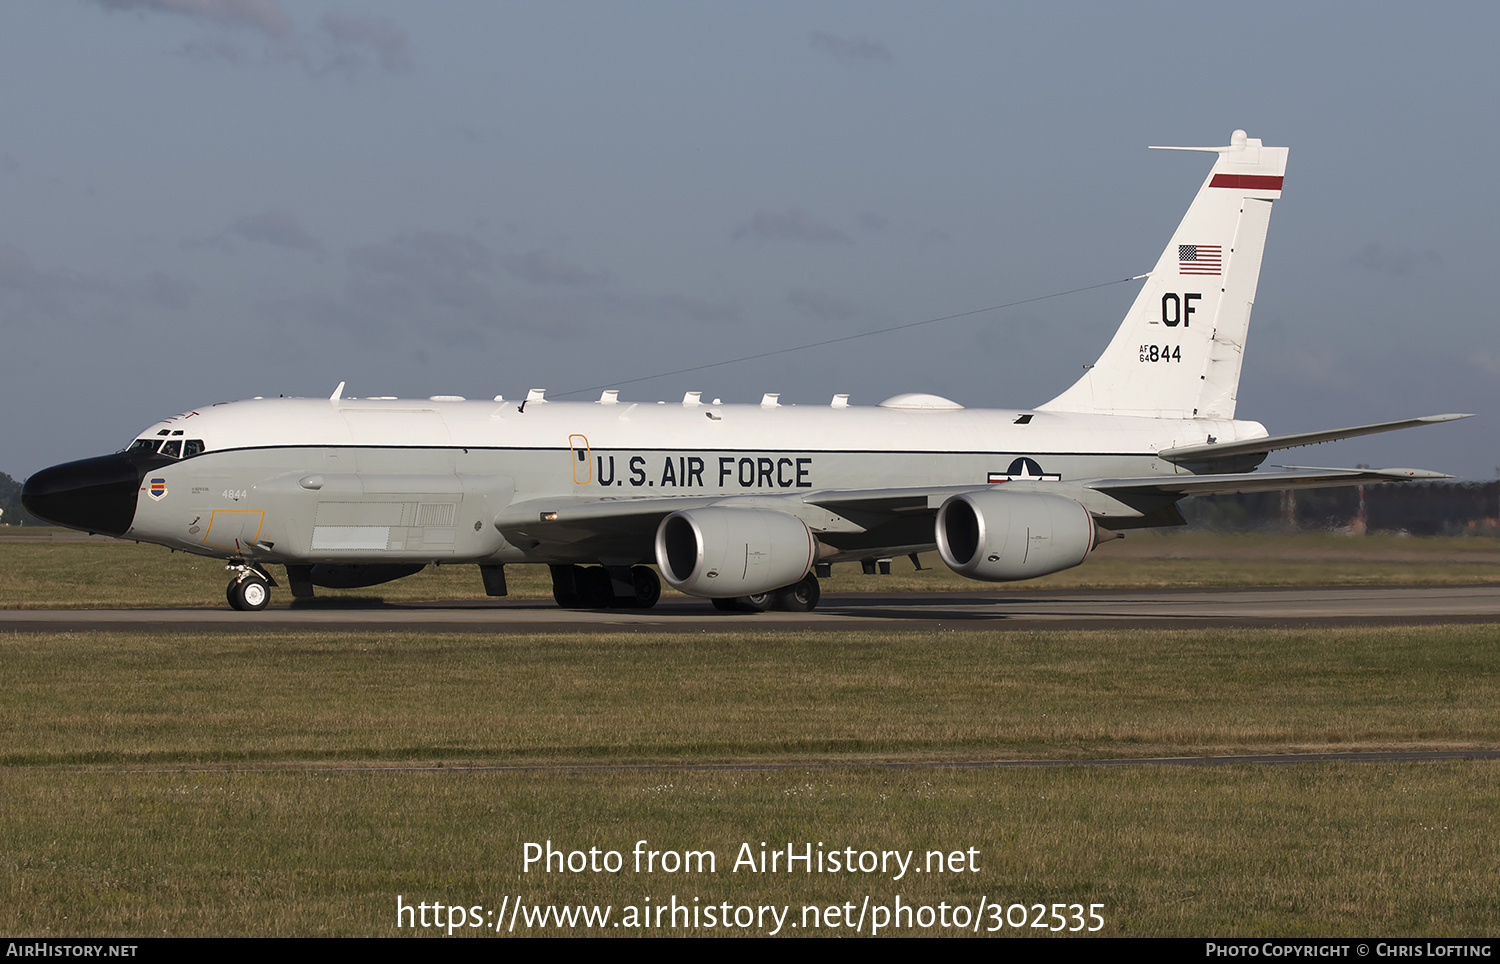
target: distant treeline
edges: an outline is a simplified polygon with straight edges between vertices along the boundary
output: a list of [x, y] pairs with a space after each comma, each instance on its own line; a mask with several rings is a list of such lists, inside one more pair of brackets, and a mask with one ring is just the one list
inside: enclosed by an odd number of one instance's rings
[[5, 473], [0, 473], [0, 514], [0, 524], [23, 525], [37, 525], [42, 523], [25, 511], [20, 502], [21, 484]]
[[1429, 482], [1392, 484], [1357, 487], [1225, 495], [1190, 499], [1180, 504], [1191, 527], [1237, 531], [1273, 528], [1400, 532], [1422, 535], [1500, 534], [1500, 482], [1472, 483]]

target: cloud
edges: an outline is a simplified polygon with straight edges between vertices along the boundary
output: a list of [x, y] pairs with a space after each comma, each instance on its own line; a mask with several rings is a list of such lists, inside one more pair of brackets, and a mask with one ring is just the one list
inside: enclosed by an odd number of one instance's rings
[[823, 320], [831, 321], [846, 320], [867, 314], [855, 304], [825, 293], [806, 289], [795, 289], [786, 297], [786, 303], [808, 315]]
[[185, 42], [180, 49], [181, 54], [189, 59], [200, 62], [221, 61], [234, 66], [241, 66], [248, 58], [248, 53], [245, 47], [237, 41], [227, 38], [200, 38]]
[[403, 235], [391, 241], [365, 246], [350, 252], [350, 262], [355, 271], [349, 287], [350, 303], [383, 315], [404, 314], [414, 320], [422, 318], [425, 311], [436, 307], [476, 322], [492, 317], [495, 300], [487, 285], [475, 275], [489, 267], [492, 260], [488, 248], [474, 237], [441, 232], [421, 232]]
[[1477, 350], [1469, 353], [1468, 358], [1474, 365], [1490, 375], [1500, 376], [1500, 354], [1483, 350]]
[[[411, 53], [408, 32], [393, 20], [360, 14], [325, 13], [311, 31], [298, 27], [279, 0], [91, 0], [106, 11], [177, 15], [205, 28], [259, 35], [266, 41], [262, 62], [297, 65], [314, 78], [336, 73], [351, 77], [375, 61], [385, 72], [398, 73], [411, 69]], [[212, 36], [190, 39], [180, 47], [181, 55], [200, 62], [216, 61], [239, 66], [251, 61], [250, 50], [232, 36]]]
[[97, 280], [37, 268], [23, 250], [13, 245], [0, 244], [0, 315], [16, 322], [74, 322], [77, 317], [73, 304], [74, 296], [105, 292], [108, 286]]
[[608, 316], [629, 315], [650, 320], [677, 323], [686, 322], [696, 324], [738, 324], [741, 320], [739, 309], [732, 304], [708, 301], [683, 295], [654, 295], [608, 296], [601, 299], [601, 304]]
[[471, 236], [434, 231], [406, 233], [390, 241], [367, 245], [354, 249], [350, 254], [351, 264], [377, 273], [431, 276], [433, 272], [456, 275], [472, 272], [487, 266], [492, 260], [487, 246]]
[[198, 22], [218, 27], [250, 30], [274, 39], [289, 38], [293, 32], [293, 23], [277, 0], [93, 0], [97, 5], [109, 11], [165, 13], [179, 15]]
[[156, 310], [178, 310], [187, 307], [193, 288], [159, 272], [139, 282], [119, 283], [74, 272], [38, 268], [23, 250], [13, 245], [0, 244], [0, 317], [17, 324], [59, 325], [96, 324], [127, 318], [131, 306], [143, 306]]
[[355, 248], [348, 253], [349, 273], [341, 295], [314, 294], [263, 300], [255, 306], [265, 318], [294, 328], [310, 324], [341, 331], [360, 341], [375, 332], [408, 343], [400, 351], [410, 351], [434, 344], [486, 348], [491, 334], [527, 329], [568, 334], [562, 328], [572, 321], [568, 307], [549, 302], [540, 304], [502, 299], [490, 285], [495, 261], [488, 247], [473, 236], [439, 231], [405, 233], [392, 239]]
[[580, 266], [564, 261], [547, 251], [538, 249], [519, 255], [510, 256], [504, 259], [503, 268], [514, 277], [534, 284], [573, 287], [595, 287], [608, 282], [610, 276], [605, 272], [592, 272]]
[[281, 208], [269, 208], [261, 214], [242, 217], [234, 222], [229, 231], [245, 239], [277, 246], [303, 250], [322, 251], [322, 244], [305, 231], [292, 213]]
[[1431, 250], [1416, 251], [1410, 249], [1388, 250], [1376, 242], [1364, 246], [1352, 259], [1353, 264], [1384, 275], [1400, 277], [1413, 275], [1427, 268], [1439, 266], [1443, 263], [1440, 255]]
[[[525, 333], [563, 342], [628, 328], [654, 331], [652, 324], [732, 324], [741, 320], [736, 306], [675, 294], [619, 294], [606, 272], [585, 269], [542, 249], [500, 258], [481, 239], [466, 233], [427, 231], [409, 233], [352, 249], [347, 255], [348, 273], [342, 293], [320, 293], [265, 299], [254, 306], [263, 318], [291, 329], [312, 325], [341, 332], [351, 339], [364, 340], [374, 333], [401, 345], [392, 349], [407, 352], [435, 344], [488, 347], [495, 337]], [[522, 284], [507, 285], [507, 278], [519, 279]]]
[[753, 239], [782, 241], [786, 240], [816, 243], [853, 243], [853, 238], [840, 229], [817, 222], [810, 214], [800, 209], [792, 209], [782, 213], [760, 210], [748, 220], [737, 225], [732, 235], [735, 240]]
[[894, 56], [889, 48], [883, 43], [862, 38], [847, 38], [817, 30], [810, 35], [810, 46], [815, 50], [828, 54], [836, 59], [846, 62], [894, 63]]
[[349, 72], [363, 67], [365, 52], [372, 52], [377, 55], [382, 68], [390, 73], [409, 70], [411, 66], [408, 33], [397, 24], [384, 18], [345, 14], [329, 13], [320, 18], [319, 29], [323, 37], [332, 42], [332, 53], [326, 67]]
[[181, 310], [188, 307], [191, 294], [196, 290], [192, 285], [179, 282], [163, 273], [157, 272], [152, 274], [147, 281], [143, 296], [147, 304], [157, 308], [169, 310]]

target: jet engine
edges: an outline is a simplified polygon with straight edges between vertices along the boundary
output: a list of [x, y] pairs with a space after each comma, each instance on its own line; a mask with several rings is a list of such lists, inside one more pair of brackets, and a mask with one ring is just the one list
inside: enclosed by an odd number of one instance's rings
[[987, 581], [1011, 581], [1033, 578], [1080, 565], [1098, 541], [1096, 525], [1089, 512], [1077, 502], [1059, 495], [1031, 492], [1010, 492], [990, 490], [952, 496], [941, 506], [936, 519], [936, 539], [942, 560], [956, 572], [970, 578]]
[[664, 578], [677, 590], [697, 596], [723, 598], [757, 595], [793, 585], [805, 577], [815, 561], [818, 543], [806, 524], [796, 517], [782, 512], [755, 509], [712, 506], [675, 512], [664, 518], [658, 528], [655, 541], [656, 560]]

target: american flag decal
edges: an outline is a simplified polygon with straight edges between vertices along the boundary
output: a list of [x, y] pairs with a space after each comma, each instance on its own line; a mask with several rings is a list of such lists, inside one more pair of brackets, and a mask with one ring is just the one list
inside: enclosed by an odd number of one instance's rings
[[1179, 252], [1179, 275], [1220, 275], [1222, 271], [1222, 245], [1201, 245], [1183, 244], [1178, 246]]

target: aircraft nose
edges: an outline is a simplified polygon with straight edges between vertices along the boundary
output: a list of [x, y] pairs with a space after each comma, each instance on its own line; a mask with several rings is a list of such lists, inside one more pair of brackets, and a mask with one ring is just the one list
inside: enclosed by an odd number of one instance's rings
[[71, 528], [120, 536], [128, 530], [133, 522], [141, 480], [141, 475], [136, 464], [118, 453], [62, 464], [41, 470], [27, 479], [23, 486], [21, 500], [24, 507], [38, 518]]

